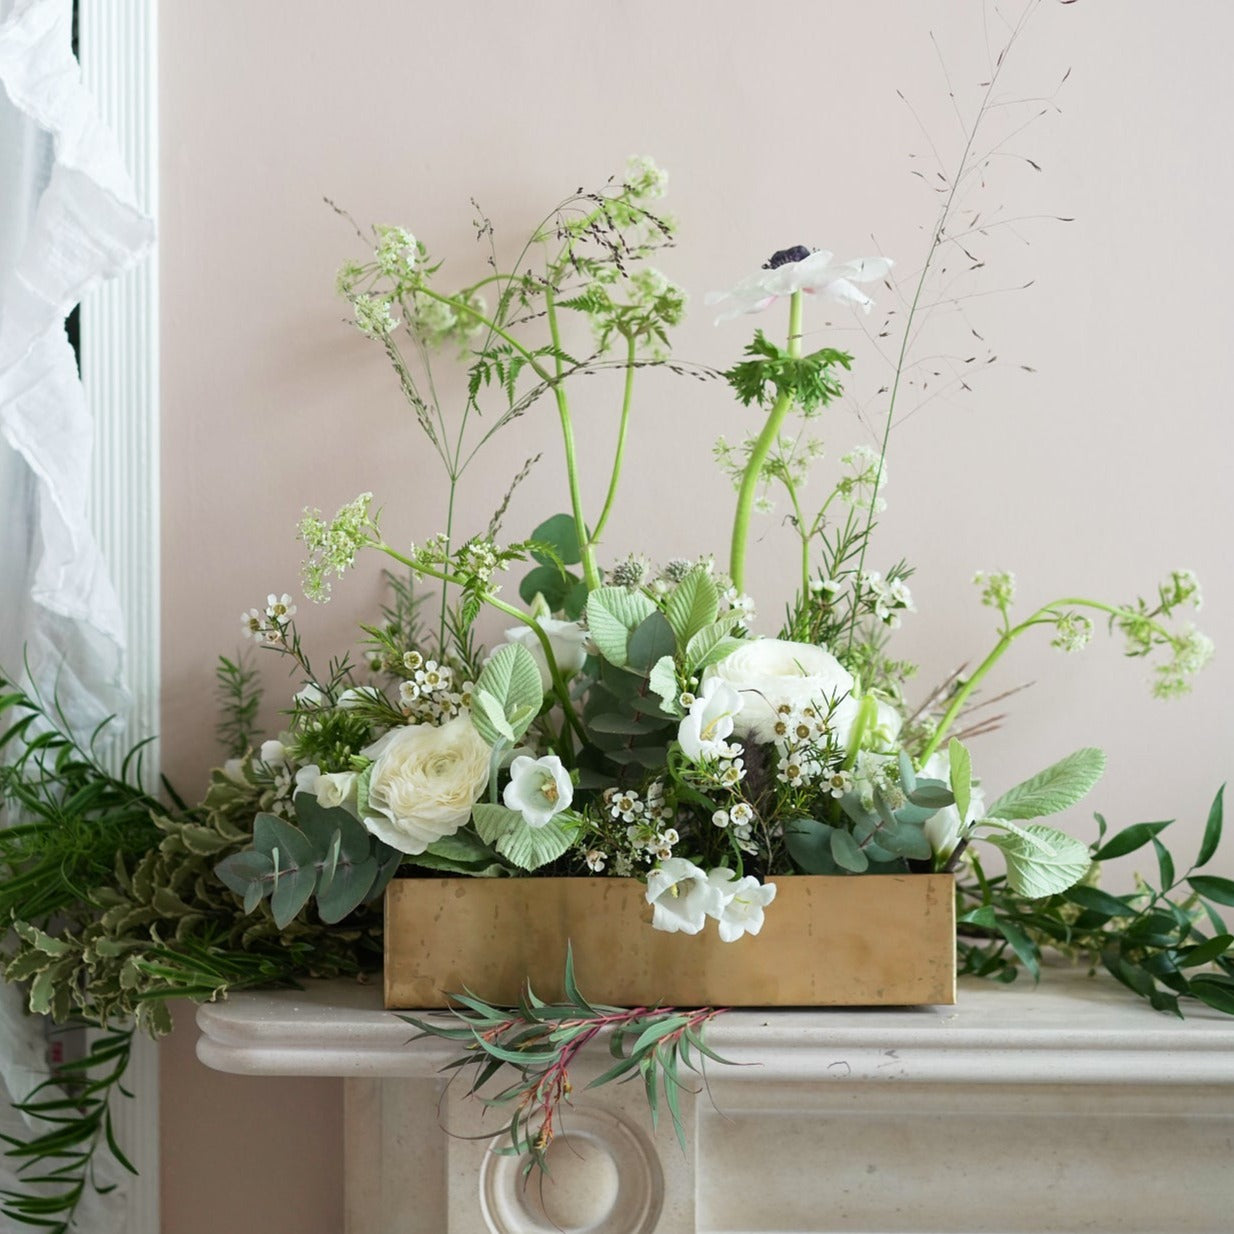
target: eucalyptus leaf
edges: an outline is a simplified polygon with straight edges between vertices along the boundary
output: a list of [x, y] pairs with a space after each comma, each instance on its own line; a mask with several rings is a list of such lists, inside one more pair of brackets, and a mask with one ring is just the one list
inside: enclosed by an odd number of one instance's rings
[[[543, 521], [532, 532], [530, 539], [550, 547], [556, 555], [556, 559], [563, 565], [578, 564], [582, 558], [578, 542], [577, 527], [571, 514], [559, 513]], [[533, 552], [533, 558], [543, 566], [555, 566], [554, 559], [544, 552]]]
[[846, 870], [855, 873], [861, 873], [868, 869], [869, 859], [866, 853], [858, 846], [851, 833], [842, 829], [832, 829], [830, 837], [830, 849], [831, 855], [836, 864]]
[[784, 829], [785, 843], [790, 856], [799, 869], [806, 874], [835, 874], [839, 868], [832, 853], [831, 840], [834, 829], [829, 825], [810, 818], [800, 818], [788, 822]]
[[627, 651], [627, 663], [629, 667], [649, 674], [657, 662], [665, 656], [672, 656], [676, 649], [676, 642], [671, 626], [663, 614], [657, 611], [648, 615], [633, 631], [629, 637]]

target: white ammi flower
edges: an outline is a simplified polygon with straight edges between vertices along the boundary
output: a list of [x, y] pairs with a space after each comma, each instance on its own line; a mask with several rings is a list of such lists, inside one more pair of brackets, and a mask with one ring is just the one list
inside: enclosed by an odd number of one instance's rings
[[734, 722], [737, 736], [768, 744], [777, 739], [776, 727], [782, 705], [797, 713], [811, 707], [821, 718], [831, 714], [827, 724], [838, 746], [846, 745], [857, 707], [852, 695], [854, 679], [824, 647], [777, 639], [757, 639], [744, 642], [736, 650], [708, 670], [709, 680], [719, 678], [741, 693], [743, 705]]
[[511, 779], [503, 793], [503, 802], [508, 809], [518, 811], [529, 826], [538, 828], [548, 823], [552, 817], [569, 807], [573, 794], [573, 784], [558, 755], [549, 755], [537, 759], [523, 755], [514, 759], [510, 767]]
[[686, 757], [695, 763], [719, 758], [727, 749], [727, 738], [733, 734], [735, 716], [742, 710], [743, 700], [739, 692], [718, 676], [704, 682], [699, 695], [693, 697], [687, 714], [679, 723], [678, 740]]
[[719, 890], [710, 883], [707, 872], [686, 859], [669, 857], [648, 873], [646, 899], [653, 907], [653, 928], [668, 932], [680, 932], [693, 935], [701, 931], [708, 916], [718, 917], [724, 899]]
[[399, 851], [413, 855], [423, 853], [434, 841], [455, 833], [469, 818], [472, 806], [488, 784], [490, 748], [479, 734], [467, 713], [439, 726], [424, 724], [394, 728], [362, 753], [372, 759], [367, 810], [361, 821], [374, 835]]
[[712, 915], [717, 917], [719, 934], [723, 942], [731, 942], [746, 934], [757, 935], [764, 924], [764, 908], [774, 900], [777, 889], [774, 884], [761, 884], [753, 875], [736, 879], [733, 869], [717, 866], [708, 876], [710, 885], [720, 894], [720, 910]]
[[894, 264], [889, 259], [878, 257], [863, 258], [841, 263], [833, 263], [833, 253], [823, 250], [812, 252], [800, 245], [775, 253], [757, 273], [741, 281], [729, 291], [708, 293], [705, 304], [717, 309], [716, 324], [741, 315], [762, 311], [778, 299], [799, 292], [821, 295], [838, 302], [856, 305], [868, 313], [874, 302], [855, 286], [884, 278]]

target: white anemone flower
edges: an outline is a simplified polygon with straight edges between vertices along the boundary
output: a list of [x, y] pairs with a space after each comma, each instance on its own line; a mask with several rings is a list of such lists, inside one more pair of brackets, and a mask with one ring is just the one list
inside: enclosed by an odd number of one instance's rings
[[510, 769], [512, 778], [503, 793], [503, 802], [508, 809], [518, 811], [529, 826], [536, 828], [544, 826], [557, 814], [569, 807], [573, 794], [573, 787], [569, 773], [555, 754], [536, 759], [523, 755], [514, 759]]
[[710, 885], [718, 892], [721, 901], [719, 912], [711, 914], [717, 918], [720, 938], [725, 942], [732, 942], [746, 934], [758, 935], [764, 923], [764, 908], [774, 900], [777, 889], [774, 884], [759, 882], [753, 875], [735, 879], [734, 871], [727, 867], [716, 867], [708, 876]]
[[891, 260], [883, 257], [870, 257], [835, 263], [832, 252], [824, 250], [811, 251], [799, 245], [775, 253], [757, 273], [743, 280], [727, 292], [711, 292], [705, 298], [705, 303], [717, 309], [716, 324], [743, 315], [762, 311], [778, 299], [799, 292], [823, 296], [838, 302], [856, 305], [868, 313], [874, 302], [855, 285], [877, 281], [885, 277], [894, 264]]
[[734, 718], [743, 708], [743, 698], [735, 688], [719, 677], [713, 677], [704, 682], [699, 694], [693, 697], [688, 713], [679, 724], [678, 740], [687, 758], [695, 763], [720, 758], [727, 748], [726, 744], [734, 729]]
[[708, 916], [718, 917], [723, 905], [723, 895], [709, 881], [707, 872], [684, 858], [669, 858], [661, 861], [647, 876], [646, 900], [653, 906], [653, 927], [666, 932], [680, 932], [694, 936], [702, 930]]

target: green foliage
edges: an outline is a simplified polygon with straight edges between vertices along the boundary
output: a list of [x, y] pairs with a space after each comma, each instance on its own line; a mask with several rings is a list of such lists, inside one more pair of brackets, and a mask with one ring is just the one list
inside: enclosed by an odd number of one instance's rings
[[1015, 820], [1031, 819], [1059, 812], [1075, 804], [1087, 794], [1103, 773], [1106, 762], [1104, 752], [1096, 748], [1085, 748], [1076, 751], [1005, 793], [989, 807], [987, 813], [993, 818]]
[[220, 655], [216, 667], [216, 680], [221, 710], [216, 732], [229, 757], [242, 757], [257, 744], [256, 725], [263, 693], [258, 674], [249, 656], [242, 654], [234, 661]]
[[488, 661], [475, 684], [473, 695], [476, 705], [471, 714], [473, 723], [482, 738], [493, 747], [503, 741], [510, 747], [524, 734], [543, 703], [544, 693], [539, 670], [531, 653], [521, 644], [508, 644], [499, 648]]
[[534, 871], [557, 859], [574, 843], [579, 833], [581, 820], [576, 815], [564, 811], [540, 826], [532, 826], [525, 821], [520, 813], [500, 805], [481, 803], [472, 808], [478, 834], [483, 841], [494, 846], [497, 852], [515, 866], [526, 871]]
[[1009, 827], [1004, 833], [982, 836], [986, 841], [1001, 851], [1006, 862], [1008, 884], [1015, 893], [1030, 899], [1038, 899], [1064, 891], [1082, 879], [1091, 864], [1088, 849], [1079, 841], [1055, 829], [1041, 825], [1014, 828], [1003, 819], [984, 820], [985, 825]]
[[[1083, 883], [1039, 899], [1017, 892], [1005, 876], [987, 877], [974, 857], [975, 883], [957, 882], [959, 972], [1012, 981], [1021, 966], [1038, 977], [1044, 948], [1056, 951], [1072, 961], [1103, 965], [1117, 980], [1159, 1010], [1181, 1016], [1185, 999], [1196, 1000], [1227, 1014], [1234, 1014], [1234, 937], [1216, 905], [1234, 904], [1234, 881], [1196, 873], [1214, 854], [1222, 836], [1223, 790], [1215, 797], [1196, 862], [1177, 875], [1174, 859], [1158, 837], [1174, 821], [1134, 824], [1107, 838], [1106, 820], [1097, 814], [1099, 833], [1091, 851], [1092, 865]], [[1117, 896], [1097, 887], [1103, 863], [1152, 847], [1158, 876], [1151, 882], [1141, 874], [1136, 891]]]
[[629, 646], [631, 635], [640, 624], [657, 611], [655, 603], [640, 591], [621, 587], [604, 586], [592, 591], [587, 598], [586, 609], [588, 625], [592, 638], [604, 659], [619, 668], [629, 663]]
[[13, 1103], [13, 1108], [41, 1129], [24, 1140], [2, 1134], [0, 1138], [7, 1146], [4, 1155], [16, 1169], [22, 1187], [0, 1191], [0, 1213], [18, 1224], [36, 1227], [55, 1234], [65, 1234], [76, 1225], [76, 1213], [89, 1188], [103, 1195], [112, 1188], [96, 1181], [96, 1155], [104, 1146], [124, 1169], [136, 1173], [117, 1142], [113, 1129], [112, 1103], [117, 1094], [129, 1097], [122, 1082], [131, 1054], [133, 1030], [111, 1028], [95, 1036], [85, 1057], [59, 1066], [51, 1078], [38, 1085], [25, 1100]]
[[739, 363], [723, 375], [742, 404], [748, 407], [752, 402], [766, 408], [781, 395], [787, 395], [807, 416], [842, 395], [843, 389], [831, 371], [836, 368], [851, 369], [852, 356], [847, 353], [830, 348], [824, 348], [797, 358], [773, 343], [759, 330], [743, 353], [752, 358]]
[[403, 855], [375, 837], [344, 807], [323, 808], [312, 793], [301, 792], [294, 795], [298, 826], [272, 813], [258, 813], [253, 823], [253, 846], [224, 858], [214, 869], [219, 881], [242, 898], [245, 913], [251, 913], [267, 898], [276, 927], [284, 930], [315, 899], [318, 914], [323, 923], [333, 926], [380, 895], [398, 867]]
[[[583, 1048], [606, 1034], [613, 1064], [587, 1086], [594, 1089], [610, 1082], [637, 1078], [643, 1083], [654, 1127], [661, 1112], [661, 1096], [681, 1145], [685, 1147], [685, 1125], [680, 1100], [682, 1091], [693, 1092], [686, 1082], [686, 1071], [701, 1075], [706, 1060], [726, 1062], [705, 1043], [705, 1028], [721, 1011], [709, 1008], [687, 1011], [670, 1008], [625, 1009], [589, 1003], [576, 988], [571, 952], [567, 952], [563, 1003], [543, 1003], [528, 986], [517, 1008], [497, 1008], [469, 993], [450, 996], [457, 1005], [451, 1021], [400, 1016], [419, 1031], [416, 1039], [434, 1037], [460, 1043], [463, 1052], [445, 1066], [447, 1070], [472, 1069], [467, 1091], [489, 1107], [507, 1112], [509, 1144], [496, 1151], [525, 1158], [524, 1176], [536, 1170], [548, 1173], [547, 1151], [560, 1127], [562, 1107], [568, 1104], [573, 1091], [569, 1072]], [[507, 1068], [517, 1078], [494, 1093], [483, 1090]]]

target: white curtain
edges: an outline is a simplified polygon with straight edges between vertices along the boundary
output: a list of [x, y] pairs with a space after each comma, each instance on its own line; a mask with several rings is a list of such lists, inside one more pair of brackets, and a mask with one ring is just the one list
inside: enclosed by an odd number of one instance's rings
[[[88, 519], [92, 424], [65, 329], [66, 316], [92, 286], [127, 269], [145, 253], [153, 241], [153, 222], [141, 212], [115, 141], [100, 122], [71, 51], [72, 0], [0, 0], [0, 667], [21, 677], [24, 656], [32, 683], [48, 698], [56, 695], [71, 726], [87, 735], [105, 716], [124, 712], [123, 641], [120, 609]], [[42, 1024], [23, 1015], [7, 987], [0, 996], [0, 1131], [13, 1129], [4, 1090], [24, 1097], [43, 1071]], [[123, 1227], [122, 1196], [90, 1200], [79, 1214], [79, 1227], [97, 1234]], [[0, 1160], [0, 1188], [14, 1184], [7, 1164]]]

